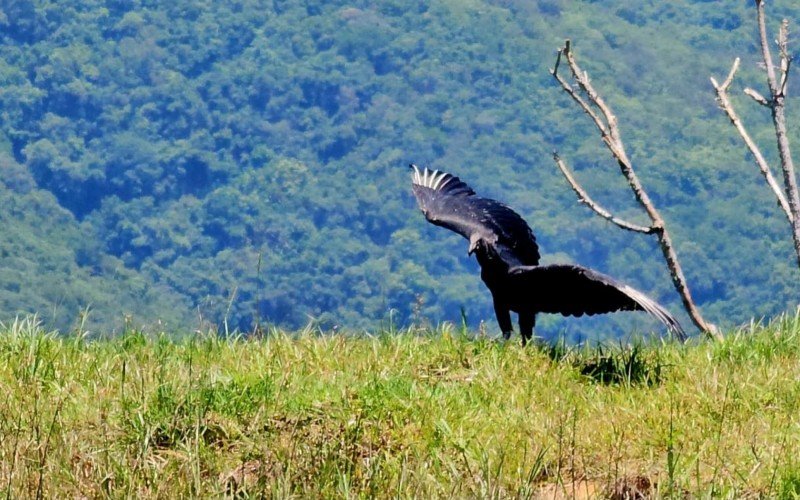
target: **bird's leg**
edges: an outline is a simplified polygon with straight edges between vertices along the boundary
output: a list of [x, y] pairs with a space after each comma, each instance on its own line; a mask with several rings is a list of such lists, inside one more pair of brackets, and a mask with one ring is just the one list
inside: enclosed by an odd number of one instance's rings
[[497, 320], [503, 335], [504, 340], [509, 340], [513, 332], [513, 328], [510, 313], [510, 309], [501, 301], [494, 297], [494, 307]]
[[520, 331], [522, 339], [522, 345], [524, 346], [532, 337], [535, 324], [535, 314], [526, 312], [518, 315]]

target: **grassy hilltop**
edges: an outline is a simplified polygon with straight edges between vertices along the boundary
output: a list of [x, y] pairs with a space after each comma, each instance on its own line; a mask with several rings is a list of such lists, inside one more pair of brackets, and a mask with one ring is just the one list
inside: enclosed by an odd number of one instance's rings
[[0, 334], [0, 487], [8, 497], [122, 497], [213, 496], [238, 494], [305, 497], [392, 496], [559, 498], [632, 495], [637, 491], [654, 496], [791, 497], [800, 493], [800, 437], [797, 403], [800, 396], [800, 315], [731, 335], [723, 343], [647, 343], [637, 346], [596, 348], [524, 347], [480, 337], [471, 340], [453, 328], [371, 336], [322, 335], [309, 331], [291, 335], [275, 331], [266, 339], [221, 338], [206, 333], [178, 340], [131, 331], [111, 340], [49, 335], [28, 320], [6, 325]]

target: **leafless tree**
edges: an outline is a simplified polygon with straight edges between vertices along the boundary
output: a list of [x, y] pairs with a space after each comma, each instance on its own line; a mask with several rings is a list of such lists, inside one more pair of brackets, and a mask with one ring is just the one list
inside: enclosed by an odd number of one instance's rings
[[764, 0], [755, 0], [762, 53], [762, 61], [765, 67], [769, 94], [769, 99], [749, 87], [744, 89], [744, 93], [761, 105], [766, 107], [770, 110], [775, 131], [784, 184], [783, 188], [776, 181], [769, 165], [760, 150], [747, 131], [729, 100], [728, 91], [740, 64], [740, 59], [736, 58], [726, 80], [720, 85], [714, 77], [710, 79], [717, 95], [717, 101], [740, 135], [755, 159], [756, 163], [790, 224], [796, 255], [800, 266], [800, 201], [797, 183], [786, 127], [785, 112], [785, 102], [788, 77], [792, 62], [792, 58], [788, 50], [788, 22], [785, 18], [781, 24], [777, 41], [780, 59], [780, 76], [777, 75], [771, 54], [766, 25]]
[[[650, 226], [636, 225], [615, 216], [592, 200], [587, 193], [579, 184], [558, 154], [554, 153], [555, 162], [577, 195], [580, 203], [587, 205], [598, 215], [623, 229], [645, 234], [654, 234], [657, 238], [675, 287], [681, 298], [684, 306], [694, 324], [709, 337], [721, 338], [718, 328], [704, 319], [693, 300], [669, 233], [660, 214], [653, 204], [641, 183], [625, 150], [618, 127], [617, 118], [592, 85], [587, 72], [583, 71], [578, 65], [571, 50], [571, 44], [568, 39], [560, 50], [551, 73], [565, 91], [591, 119], [599, 131], [603, 141], [615, 160], [633, 192], [636, 199], [651, 220]], [[569, 83], [558, 71], [563, 57], [567, 62], [575, 85]]]

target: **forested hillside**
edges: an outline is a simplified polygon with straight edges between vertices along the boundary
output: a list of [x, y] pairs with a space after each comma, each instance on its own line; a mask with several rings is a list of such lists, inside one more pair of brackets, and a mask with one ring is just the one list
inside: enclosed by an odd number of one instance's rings
[[[739, 96], [744, 85], [763, 88], [752, 3], [723, 1], [487, 1], [383, 2], [82, 0], [78, 2], [20, 0], [0, 3], [0, 321], [28, 311], [63, 329], [88, 306], [93, 324], [111, 329], [131, 315], [137, 323], [163, 322], [187, 330], [201, 320], [247, 330], [260, 321], [294, 328], [314, 318], [326, 328], [459, 319], [462, 306], [471, 323], [492, 318], [491, 303], [461, 238], [427, 224], [414, 205], [406, 165], [412, 162], [454, 172], [483, 194], [506, 202], [527, 218], [537, 235], [546, 261], [574, 261], [620, 277], [679, 311], [680, 307], [654, 240], [618, 231], [579, 205], [549, 157], [558, 148], [595, 198], [633, 220], [644, 220], [589, 122], [557, 87], [548, 73], [563, 38], [572, 37], [579, 58], [618, 115], [629, 153], [670, 227], [692, 289], [708, 320], [729, 325], [796, 307], [800, 281], [786, 222], [730, 124], [716, 105], [708, 76], [725, 76], [734, 57], [742, 56], [742, 69], [732, 92], [741, 115], [772, 160], [774, 141], [767, 112]], [[800, 23], [800, 4], [787, 0], [769, 3], [771, 28], [784, 16]], [[800, 146], [798, 100], [788, 100], [791, 139]], [[541, 321], [544, 334], [580, 327], [582, 320], [556, 321]], [[616, 322], [603, 319], [591, 324], [612, 331]], [[800, 91], [799, 78], [790, 82], [789, 95]]]

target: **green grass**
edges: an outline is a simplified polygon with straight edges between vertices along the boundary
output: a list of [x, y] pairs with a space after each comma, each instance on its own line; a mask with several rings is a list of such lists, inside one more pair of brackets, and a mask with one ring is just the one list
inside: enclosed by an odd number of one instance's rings
[[207, 333], [172, 341], [168, 336], [128, 332], [114, 340], [47, 334], [29, 319], [0, 327], [0, 489], [6, 497], [170, 497], [187, 496], [354, 497], [625, 498], [642, 494], [659, 498], [708, 497], [799, 497], [800, 485], [800, 317], [788, 317], [772, 324], [730, 334], [724, 342], [660, 343], [577, 348], [505, 344], [484, 338], [468, 339], [452, 328], [376, 336], [317, 335], [312, 330], [292, 335], [274, 332], [265, 340], [223, 339]]

